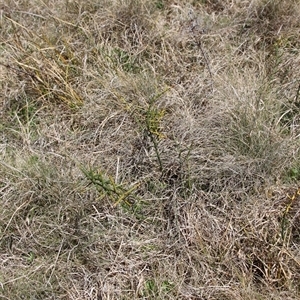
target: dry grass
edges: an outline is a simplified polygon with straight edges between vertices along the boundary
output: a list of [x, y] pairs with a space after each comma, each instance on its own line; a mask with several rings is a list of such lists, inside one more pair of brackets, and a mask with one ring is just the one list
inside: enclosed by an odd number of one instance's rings
[[218, 1], [127, 0], [87, 1], [5, 1], [0, 6], [0, 156], [0, 299], [232, 299], [236, 300], [259, 299], [300, 299], [300, 175], [299, 148], [300, 6], [297, 0]]

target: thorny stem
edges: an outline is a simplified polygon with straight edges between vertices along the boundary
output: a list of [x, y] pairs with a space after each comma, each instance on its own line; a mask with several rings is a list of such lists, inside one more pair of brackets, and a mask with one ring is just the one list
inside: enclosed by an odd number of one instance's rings
[[209, 61], [202, 45], [201, 40], [201, 35], [204, 30], [200, 33], [200, 37], [197, 37], [195, 30], [197, 26], [198, 27], [199, 26], [196, 21], [193, 22], [196, 23], [192, 25], [191, 30], [193, 34], [194, 39], [196, 43], [196, 44], [200, 50], [202, 55], [204, 59], [204, 61], [207, 67], [211, 81], [211, 87], [213, 84], [213, 78], [210, 66]]
[[146, 123], [148, 136], [149, 136], [152, 143], [154, 147], [155, 153], [158, 161], [160, 173], [161, 172], [163, 171], [163, 167], [159, 151], [158, 147], [158, 143], [156, 138], [156, 134], [153, 131], [151, 127], [151, 121], [148, 113], [147, 112]]
[[163, 167], [159, 151], [158, 147], [158, 143], [152, 132], [150, 130], [149, 134], [150, 132], [150, 138], [153, 144], [156, 155], [159, 165], [159, 169], [162, 174], [163, 170]]

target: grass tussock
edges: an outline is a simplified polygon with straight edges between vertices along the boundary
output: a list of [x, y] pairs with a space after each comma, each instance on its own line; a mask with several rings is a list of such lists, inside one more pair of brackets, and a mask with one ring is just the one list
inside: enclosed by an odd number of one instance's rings
[[300, 7], [298, 1], [176, 1], [123, 0], [89, 1], [7, 1], [0, 5], [0, 215], [0, 294], [3, 299], [272, 299], [300, 299], [300, 214], [299, 111], [300, 91], [299, 53]]

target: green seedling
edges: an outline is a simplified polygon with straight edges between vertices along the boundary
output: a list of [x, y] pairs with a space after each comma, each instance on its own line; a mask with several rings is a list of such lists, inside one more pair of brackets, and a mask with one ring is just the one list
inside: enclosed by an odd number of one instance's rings
[[138, 69], [138, 67], [135, 61], [135, 58], [127, 52], [121, 49], [117, 48], [115, 48], [111, 56], [111, 57], [118, 66], [119, 64], [123, 71], [128, 72], [135, 73]]
[[116, 183], [114, 179], [110, 176], [106, 175], [104, 172], [91, 169], [87, 170], [82, 168], [82, 171], [86, 177], [90, 182], [90, 184], [93, 184], [102, 194], [100, 198], [108, 197], [114, 204], [116, 206], [121, 203], [130, 206], [130, 199], [134, 194], [134, 192], [140, 184], [135, 184], [131, 187], [127, 187], [122, 184]]
[[159, 285], [152, 279], [150, 279], [145, 282], [143, 293], [143, 296], [151, 297], [157, 297], [154, 299], [162, 299], [160, 294], [163, 293], [161, 294], [165, 295], [171, 292], [174, 288], [174, 284], [171, 282], [167, 280], [165, 280]]
[[156, 8], [161, 10], [164, 9], [164, 1], [163, 0], [159, 0], [155, 2]]
[[162, 283], [161, 288], [163, 292], [167, 294], [167, 293], [171, 292], [174, 288], [174, 283], [171, 282], [167, 280], [164, 280]]
[[293, 181], [296, 181], [300, 179], [300, 168], [298, 167], [294, 167], [290, 169], [288, 173], [288, 178]]
[[146, 133], [149, 137], [153, 145], [158, 163], [159, 164], [159, 168], [162, 173], [163, 169], [163, 166], [161, 158], [161, 155], [158, 147], [158, 143], [160, 139], [164, 137], [164, 136], [161, 132], [161, 130], [160, 123], [165, 113], [163, 110], [159, 110], [150, 106], [146, 113]]
[[146, 296], [153, 295], [157, 295], [157, 287], [154, 280], [148, 280], [145, 282], [144, 293], [142, 293]]
[[156, 95], [151, 99], [150, 100], [148, 107], [144, 114], [145, 130], [146, 135], [149, 137], [154, 149], [159, 167], [160, 172], [162, 173], [163, 171], [163, 165], [161, 157], [161, 154], [158, 145], [160, 140], [165, 137], [163, 133], [162, 132], [162, 128], [161, 124], [162, 120], [165, 115], [165, 111], [164, 109], [160, 109], [156, 106], [156, 102], [163, 94], [167, 92], [167, 90], [164, 90], [164, 91]]

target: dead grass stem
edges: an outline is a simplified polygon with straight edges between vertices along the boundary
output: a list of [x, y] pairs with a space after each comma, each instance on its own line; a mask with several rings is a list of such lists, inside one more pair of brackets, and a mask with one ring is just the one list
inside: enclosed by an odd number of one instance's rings
[[300, 245], [299, 82], [299, 1], [171, 1], [130, 0], [84, 1], [5, 1], [0, 8], [0, 299], [11, 299], [255, 299], [300, 299]]

